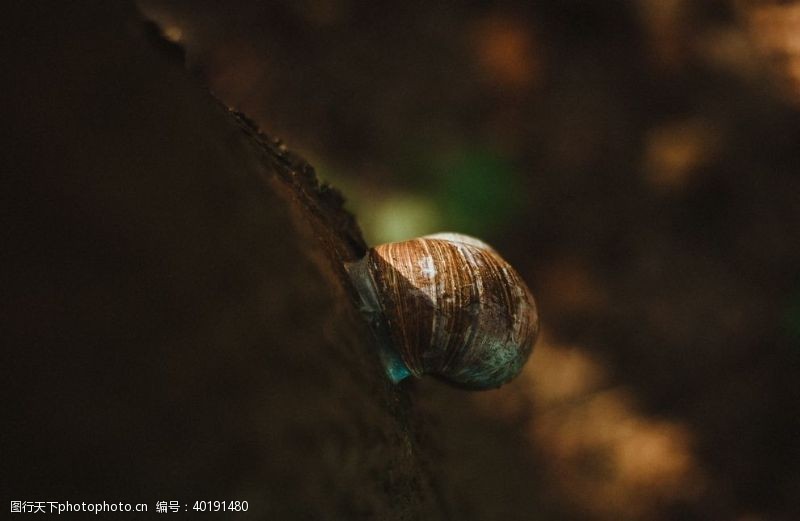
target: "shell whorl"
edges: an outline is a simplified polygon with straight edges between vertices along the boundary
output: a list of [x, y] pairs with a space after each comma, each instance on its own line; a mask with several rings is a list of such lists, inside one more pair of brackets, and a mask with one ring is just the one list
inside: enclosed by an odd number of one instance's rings
[[538, 329], [538, 317], [533, 297], [516, 271], [490, 247], [478, 239], [458, 234], [439, 234], [406, 241], [379, 245], [369, 250], [360, 271], [369, 278], [369, 289], [373, 301], [380, 309], [382, 335], [394, 348], [411, 375], [436, 374], [463, 386], [474, 388], [498, 387], [518, 374], [530, 354]]

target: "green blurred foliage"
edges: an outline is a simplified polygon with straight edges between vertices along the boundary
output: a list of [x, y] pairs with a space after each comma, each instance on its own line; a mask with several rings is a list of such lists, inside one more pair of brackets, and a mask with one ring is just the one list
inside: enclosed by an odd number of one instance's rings
[[449, 229], [482, 237], [491, 235], [508, 224], [511, 219], [519, 212], [521, 205], [521, 193], [516, 173], [510, 160], [490, 150], [478, 147], [474, 149], [463, 149], [457, 154], [440, 158], [433, 166], [434, 196], [437, 206], [441, 208], [444, 221]]
[[345, 174], [318, 160], [318, 175], [321, 179], [340, 189], [347, 194], [347, 207], [357, 216], [369, 244], [397, 241], [441, 231], [454, 231], [484, 238], [496, 235], [498, 231], [512, 224], [512, 219], [524, 210], [524, 193], [512, 160], [485, 147], [462, 147], [453, 152], [418, 151], [412, 155], [416, 160], [396, 164], [393, 174], [403, 179], [406, 190], [394, 189], [366, 184], [359, 177]]

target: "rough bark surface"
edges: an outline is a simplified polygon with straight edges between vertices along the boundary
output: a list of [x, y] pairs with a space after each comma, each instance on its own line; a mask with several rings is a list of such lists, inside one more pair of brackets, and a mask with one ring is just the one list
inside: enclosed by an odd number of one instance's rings
[[439, 519], [445, 515], [425, 466], [406, 393], [384, 379], [342, 265], [365, 252], [359, 230], [336, 192], [318, 184], [312, 169], [275, 142], [265, 138], [246, 119], [227, 110], [184, 71], [180, 51], [163, 42], [130, 6], [109, 2], [75, 3], [23, 4], [3, 16], [4, 89], [3, 292], [3, 359], [2, 497], [6, 509], [10, 500], [144, 502], [153, 510], [156, 501], [178, 500], [190, 510], [195, 500], [248, 500], [250, 519]]

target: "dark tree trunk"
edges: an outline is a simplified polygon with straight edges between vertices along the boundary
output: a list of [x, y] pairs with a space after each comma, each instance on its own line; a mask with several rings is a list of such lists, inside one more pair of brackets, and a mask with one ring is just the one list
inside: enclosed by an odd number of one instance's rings
[[437, 519], [444, 515], [423, 465], [406, 395], [384, 379], [342, 265], [361, 256], [365, 247], [357, 227], [335, 192], [318, 185], [312, 169], [261, 135], [244, 119], [228, 111], [184, 72], [181, 51], [164, 42], [131, 6], [99, 2], [26, 4], [3, 15], [3, 229], [3, 359], [2, 496], [5, 510], [11, 501], [148, 502], [151, 517], [157, 501], [177, 500], [191, 511], [194, 500], [248, 500], [251, 519]]

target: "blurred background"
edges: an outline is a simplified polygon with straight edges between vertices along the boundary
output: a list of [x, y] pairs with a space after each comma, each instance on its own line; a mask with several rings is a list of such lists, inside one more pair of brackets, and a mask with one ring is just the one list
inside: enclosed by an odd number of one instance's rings
[[217, 1], [141, 0], [142, 11], [159, 23], [165, 36], [187, 48], [187, 64], [225, 104], [250, 116], [266, 134], [280, 138], [315, 166], [321, 179], [341, 189], [371, 244], [447, 230], [477, 235], [496, 247], [522, 273], [539, 301], [544, 332], [521, 379], [498, 391], [467, 396], [420, 390], [420, 409], [441, 412], [443, 402], [469, 402], [470, 417], [439, 418], [443, 448], [462, 461], [442, 470], [461, 490], [482, 489], [452, 514], [459, 519], [800, 519], [800, 1], [754, 0], [543, 0], [492, 2], [382, 2], [353, 0]]

